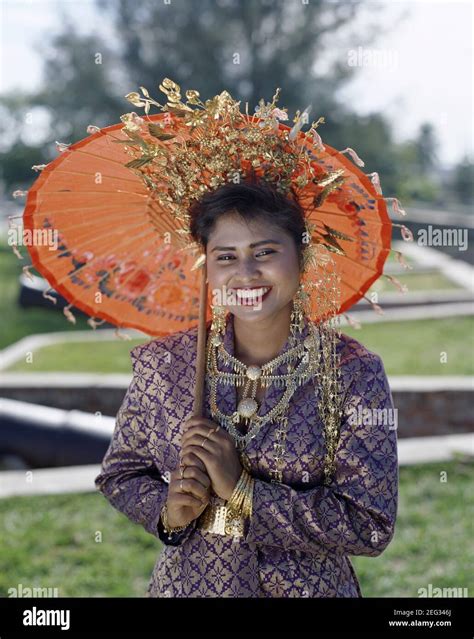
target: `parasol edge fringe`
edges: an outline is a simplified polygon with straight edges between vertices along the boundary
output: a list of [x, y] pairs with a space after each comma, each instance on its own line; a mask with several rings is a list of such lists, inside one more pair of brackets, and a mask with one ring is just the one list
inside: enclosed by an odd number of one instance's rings
[[392, 249], [389, 250], [394, 253], [397, 260], [404, 268], [409, 270], [413, 270], [413, 266], [406, 262], [405, 260], [402, 252], [398, 250]]
[[370, 179], [372, 184], [376, 190], [379, 195], [383, 195], [379, 174], [375, 171], [374, 172], [366, 174], [365, 175]]
[[379, 315], [384, 315], [385, 313], [380, 305], [375, 303], [369, 298], [364, 294], [363, 298], [371, 305], [372, 309], [373, 310]]
[[129, 341], [131, 340], [131, 337], [129, 335], [125, 333], [121, 333], [119, 327], [116, 327], [114, 334], [118, 339]]
[[401, 235], [404, 241], [414, 241], [414, 239], [412, 231], [405, 226], [406, 225], [396, 223], [392, 223], [392, 226], [395, 226], [401, 228]]
[[15, 243], [11, 245], [11, 247], [12, 251], [16, 257], [20, 260], [24, 260], [24, 256], [20, 253], [18, 249], [18, 245]]
[[383, 277], [384, 277], [388, 279], [388, 281], [398, 289], [400, 293], [404, 294], [408, 292], [408, 288], [406, 284], [401, 283], [398, 279], [388, 274], [383, 273]]
[[360, 330], [362, 326], [360, 322], [356, 320], [352, 317], [345, 313], [343, 313], [343, 317], [345, 317], [350, 326], [356, 330]]
[[383, 199], [388, 203], [392, 205], [392, 208], [395, 213], [401, 215], [401, 216], [405, 216], [407, 215], [406, 211], [402, 208], [401, 204], [398, 198], [394, 197], [384, 197]]
[[57, 303], [57, 298], [56, 298], [52, 296], [48, 295], [48, 291], [52, 291], [54, 290], [51, 286], [43, 292], [42, 295], [43, 298], [51, 300], [56, 306]]
[[92, 327], [93, 330], [96, 330], [97, 326], [99, 326], [103, 324], [107, 320], [103, 319], [100, 321], [99, 322], [94, 319], [94, 317], [90, 317], [87, 321], [87, 324]]
[[76, 324], [76, 319], [72, 312], [68, 309], [70, 309], [72, 305], [72, 303], [63, 308], [63, 312], [67, 319], [69, 321], [74, 324]]
[[350, 147], [346, 147], [348, 148], [338, 152], [342, 154], [348, 153], [356, 165], [360, 167], [364, 167], [365, 166], [365, 162], [358, 156], [355, 150]]
[[25, 275], [30, 281], [34, 281], [33, 275], [30, 273], [29, 269], [33, 267], [32, 266], [30, 263], [30, 265], [26, 265], [22, 267], [22, 271]]

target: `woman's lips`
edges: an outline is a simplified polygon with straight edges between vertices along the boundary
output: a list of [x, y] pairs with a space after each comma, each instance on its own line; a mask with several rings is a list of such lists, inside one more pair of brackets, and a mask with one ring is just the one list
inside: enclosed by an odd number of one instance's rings
[[263, 288], [269, 288], [266, 293], [261, 296], [255, 295], [248, 297], [240, 297], [235, 293], [238, 303], [238, 305], [249, 306], [255, 306], [262, 302], [266, 300], [266, 299], [272, 291], [272, 287], [260, 287]]

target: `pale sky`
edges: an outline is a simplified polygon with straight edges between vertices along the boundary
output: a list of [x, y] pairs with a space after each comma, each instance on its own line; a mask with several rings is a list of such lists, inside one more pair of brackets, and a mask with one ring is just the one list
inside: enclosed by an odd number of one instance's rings
[[[349, 51], [335, 49], [330, 53], [349, 64], [357, 66], [357, 75], [344, 89], [339, 96], [348, 100], [356, 111], [362, 114], [381, 110], [391, 120], [397, 139], [402, 140], [414, 136], [420, 124], [426, 120], [435, 126], [440, 146], [440, 160], [447, 168], [464, 156], [473, 152], [473, 1], [412, 0], [406, 3], [389, 0], [374, 0], [369, 3], [365, 15], [378, 22], [377, 13], [381, 16], [380, 21], [385, 31], [392, 24], [397, 24], [391, 32], [381, 34], [370, 46], [369, 50], [360, 50], [356, 35], [352, 37]], [[92, 0], [0, 0], [0, 93], [14, 89], [27, 89], [39, 86], [42, 60], [34, 45], [44, 40], [46, 33], [59, 29], [61, 11], [68, 12], [81, 30], [98, 31], [99, 26], [94, 19], [95, 8]], [[356, 34], [363, 31], [367, 17], [362, 17], [362, 22], [356, 25]], [[100, 29], [104, 38], [108, 35], [101, 20]]]

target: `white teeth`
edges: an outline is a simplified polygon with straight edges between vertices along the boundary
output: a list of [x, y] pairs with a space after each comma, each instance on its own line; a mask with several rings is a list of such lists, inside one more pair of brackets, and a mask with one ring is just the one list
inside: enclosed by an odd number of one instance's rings
[[263, 288], [255, 289], [251, 290], [241, 289], [236, 289], [236, 293], [239, 298], [246, 299], [251, 299], [262, 296], [269, 291], [271, 287], [267, 287]]

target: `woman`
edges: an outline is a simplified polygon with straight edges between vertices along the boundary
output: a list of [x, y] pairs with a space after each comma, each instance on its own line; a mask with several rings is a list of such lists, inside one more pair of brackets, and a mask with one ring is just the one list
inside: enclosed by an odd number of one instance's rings
[[[263, 183], [226, 184], [201, 199], [192, 209], [192, 236], [205, 247], [209, 287], [224, 296], [214, 307], [214, 322], [208, 326], [208, 364], [205, 387], [205, 417], [187, 418], [192, 411], [197, 328], [156, 339], [131, 350], [134, 376], [117, 416], [116, 428], [95, 484], [113, 506], [164, 542], [148, 588], [149, 597], [362, 597], [362, 593], [348, 555], [379, 556], [393, 538], [398, 494], [397, 436], [387, 415], [395, 409], [381, 358], [347, 335], [338, 334], [337, 351], [340, 360], [341, 408], [338, 439], [331, 476], [324, 482], [328, 447], [317, 402], [318, 388], [316, 358], [322, 347], [313, 338], [315, 325], [302, 315], [299, 300], [302, 267], [304, 220], [299, 203]], [[246, 480], [244, 515], [233, 528], [218, 518]], [[247, 372], [247, 383], [229, 383], [239, 370]], [[265, 365], [271, 362], [274, 384], [264, 382]], [[304, 350], [308, 370], [297, 380]], [[246, 419], [238, 419], [239, 407], [247, 409]], [[212, 360], [214, 349], [224, 357]], [[271, 411], [280, 417], [272, 421]]]

